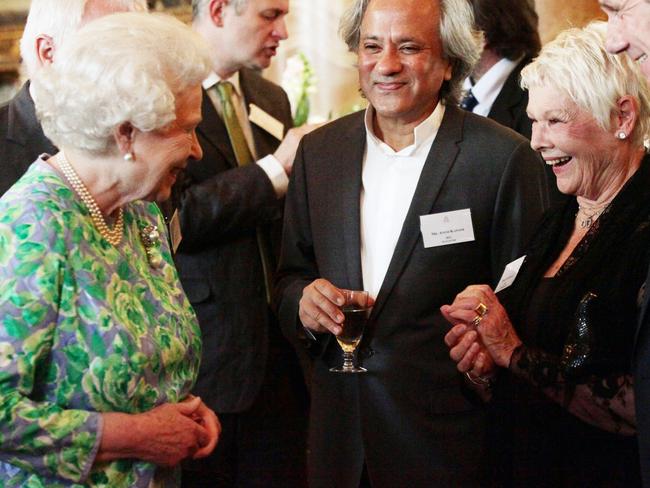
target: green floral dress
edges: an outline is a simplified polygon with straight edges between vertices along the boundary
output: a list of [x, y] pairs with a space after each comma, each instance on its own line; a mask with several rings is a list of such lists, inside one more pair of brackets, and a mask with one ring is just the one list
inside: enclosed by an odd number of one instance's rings
[[[101, 237], [83, 204], [69, 186], [47, 163], [39, 159], [0, 201], [0, 487], [148, 487], [153, 479], [166, 486], [175, 486], [174, 472], [167, 478], [152, 464], [132, 459], [94, 464], [101, 436], [101, 412], [141, 413], [165, 402], [178, 402], [187, 396], [196, 378], [201, 352], [200, 333], [195, 315], [183, 292], [172, 261], [161, 214], [155, 205], [136, 201], [124, 207], [125, 232], [121, 243], [114, 247]], [[158, 269], [150, 266], [141, 237], [141, 229], [148, 225], [156, 225], [162, 234], [156, 250], [164, 261]]]

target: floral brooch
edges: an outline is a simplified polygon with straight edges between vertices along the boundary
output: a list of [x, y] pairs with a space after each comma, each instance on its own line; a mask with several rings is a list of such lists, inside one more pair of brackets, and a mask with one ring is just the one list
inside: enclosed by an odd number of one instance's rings
[[144, 246], [148, 261], [150, 266], [155, 269], [160, 269], [163, 265], [163, 259], [161, 249], [160, 234], [156, 226], [149, 224], [142, 228], [140, 232], [142, 242]]

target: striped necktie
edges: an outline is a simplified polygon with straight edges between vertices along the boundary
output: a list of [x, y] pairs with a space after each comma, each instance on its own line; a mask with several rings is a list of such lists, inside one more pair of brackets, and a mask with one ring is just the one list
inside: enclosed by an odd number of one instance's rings
[[239, 166], [244, 166], [253, 162], [253, 157], [249, 148], [242, 128], [233, 103], [233, 96], [234, 88], [231, 82], [223, 81], [215, 85], [215, 87], [220, 99], [222, 108], [222, 115], [237, 162]]

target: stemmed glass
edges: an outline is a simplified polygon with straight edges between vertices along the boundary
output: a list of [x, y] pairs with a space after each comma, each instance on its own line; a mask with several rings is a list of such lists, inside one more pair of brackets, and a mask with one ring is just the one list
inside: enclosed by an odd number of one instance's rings
[[344, 316], [344, 321], [342, 325], [342, 332], [336, 338], [339, 345], [343, 351], [343, 363], [341, 366], [329, 368], [331, 372], [344, 373], [359, 373], [368, 371], [364, 368], [354, 364], [354, 353], [363, 336], [364, 329], [372, 308], [369, 304], [369, 296], [367, 291], [363, 291], [341, 290], [345, 297], [345, 302], [341, 309]]

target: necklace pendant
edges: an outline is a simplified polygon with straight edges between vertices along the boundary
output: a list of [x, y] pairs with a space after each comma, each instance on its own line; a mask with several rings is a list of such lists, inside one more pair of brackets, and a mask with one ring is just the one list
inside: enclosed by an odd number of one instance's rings
[[592, 225], [593, 221], [592, 217], [589, 217], [581, 221], [580, 226], [581, 224], [581, 228], [588, 228]]

